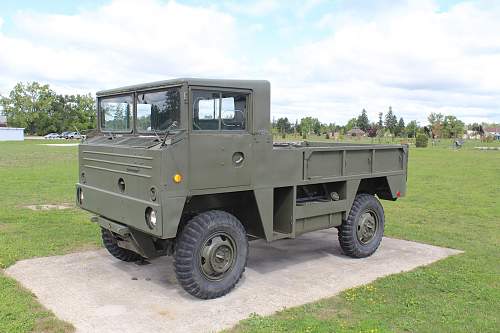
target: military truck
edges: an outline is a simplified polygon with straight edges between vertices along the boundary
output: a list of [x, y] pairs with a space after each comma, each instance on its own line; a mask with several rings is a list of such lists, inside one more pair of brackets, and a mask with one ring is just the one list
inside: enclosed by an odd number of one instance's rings
[[181, 286], [191, 295], [203, 299], [220, 297], [233, 289], [244, 272], [249, 251], [249, 240], [263, 239], [269, 242], [296, 237], [307, 232], [336, 227], [342, 251], [350, 257], [359, 258], [370, 256], [379, 247], [384, 231], [384, 211], [378, 199], [393, 200], [405, 195], [406, 187], [408, 149], [407, 145], [379, 145], [318, 142], [273, 143], [270, 121], [270, 82], [258, 80], [218, 80], [185, 78], [131, 86], [97, 92], [98, 118], [97, 135], [79, 144], [79, 181], [76, 187], [76, 200], [79, 207], [96, 215], [91, 219], [100, 226], [104, 245], [111, 255], [127, 263], [173, 254], [176, 275]]

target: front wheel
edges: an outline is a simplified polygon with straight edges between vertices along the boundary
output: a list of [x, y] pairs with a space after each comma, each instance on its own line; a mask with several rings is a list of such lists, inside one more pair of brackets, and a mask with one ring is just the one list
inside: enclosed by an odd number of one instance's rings
[[226, 212], [214, 210], [202, 213], [189, 220], [183, 229], [176, 242], [175, 259], [175, 269], [178, 281], [186, 291], [197, 298], [206, 299], [213, 299], [224, 295], [234, 288], [244, 272], [248, 255], [248, 242], [244, 228], [236, 217]]
[[344, 253], [349, 256], [356, 258], [361, 258], [370, 256], [376, 251], [380, 244], [384, 233], [384, 213], [383, 208], [379, 201], [375, 196], [368, 194], [358, 194], [355, 199], [347, 219], [342, 224], [339, 229], [338, 236], [341, 247]]
[[103, 244], [109, 253], [116, 258], [122, 261], [127, 262], [133, 262], [141, 260], [142, 258], [140, 255], [130, 250], [119, 247], [117, 238], [114, 236], [112, 232], [104, 228], [101, 228], [101, 232]]

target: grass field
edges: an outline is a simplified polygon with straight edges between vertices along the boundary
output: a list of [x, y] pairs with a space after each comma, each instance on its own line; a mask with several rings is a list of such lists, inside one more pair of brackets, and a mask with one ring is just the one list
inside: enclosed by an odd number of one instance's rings
[[[464, 250], [465, 253], [413, 271], [380, 279], [369, 285], [347, 291], [337, 296], [304, 306], [285, 310], [271, 317], [253, 316], [231, 330], [237, 332], [496, 332], [500, 326], [500, 184], [500, 151], [475, 151], [472, 146], [486, 144], [468, 143], [459, 151], [452, 150], [450, 141], [441, 141], [436, 146], [423, 149], [410, 149], [408, 196], [396, 202], [383, 202], [386, 213], [386, 235]], [[46, 147], [36, 140], [19, 143], [0, 143], [0, 267], [5, 268], [21, 259], [67, 253], [99, 246], [97, 227], [88, 222], [89, 215], [74, 208], [65, 210], [33, 211], [24, 206], [36, 204], [72, 204], [77, 173], [76, 147]], [[41, 307], [33, 296], [0, 272], [0, 332], [70, 332], [72, 328]]]
[[[74, 193], [74, 185], [77, 179], [76, 147], [48, 147], [40, 144], [46, 143], [37, 139], [23, 142], [14, 142], [0, 143], [0, 268], [5, 268], [18, 260], [27, 258], [60, 254], [81, 249], [97, 247], [99, 243], [97, 228], [88, 222], [88, 215], [76, 208], [54, 211], [35, 211], [25, 208], [26, 205], [45, 204], [73, 203]], [[70, 326], [56, 319], [53, 314], [40, 307], [30, 293], [22, 289], [13, 281], [0, 273], [0, 332], [10, 333], [35, 331], [44, 332], [67, 332], [72, 330]]]

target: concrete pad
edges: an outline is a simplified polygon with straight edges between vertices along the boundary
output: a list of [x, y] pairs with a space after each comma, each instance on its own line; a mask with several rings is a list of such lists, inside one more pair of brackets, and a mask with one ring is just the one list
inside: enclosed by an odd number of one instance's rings
[[56, 147], [72, 147], [77, 146], [80, 144], [78, 143], [74, 143], [58, 144], [53, 143], [49, 144], [40, 144], [40, 145]]
[[81, 332], [212, 332], [230, 327], [253, 313], [264, 315], [273, 313], [286, 307], [296, 306], [334, 295], [346, 289], [368, 283], [382, 276], [409, 270], [461, 252], [455, 250], [395, 239], [385, 238], [379, 250], [370, 258], [354, 259], [343, 256], [334, 229], [306, 234], [294, 240], [283, 240], [268, 244], [262, 240], [251, 242], [250, 255], [247, 269], [241, 281], [231, 293], [219, 299], [205, 301], [196, 299], [185, 293], [176, 280], [171, 257], [158, 258], [148, 265], [120, 262], [101, 250], [20, 261], [6, 270], [6, 274], [16, 279], [35, 294], [40, 302], [62, 319], [72, 323]]

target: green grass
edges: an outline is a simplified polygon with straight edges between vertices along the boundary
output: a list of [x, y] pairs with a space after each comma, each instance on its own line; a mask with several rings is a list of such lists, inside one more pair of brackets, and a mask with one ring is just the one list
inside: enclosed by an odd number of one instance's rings
[[32, 294], [25, 290], [14, 281], [0, 274], [0, 332], [12, 333], [15, 332], [28, 332], [32, 331], [41, 332], [49, 332], [53, 333], [60, 332], [71, 332], [74, 330], [71, 325], [59, 320], [51, 313], [38, 304], [35, 298]]
[[[408, 196], [396, 202], [383, 202], [386, 213], [386, 235], [399, 238], [464, 250], [464, 254], [451, 257], [426, 267], [419, 268], [411, 272], [382, 278], [366, 286], [346, 291], [337, 296], [295, 308], [287, 309], [269, 317], [254, 316], [242, 322], [231, 331], [236, 332], [499, 332], [500, 323], [500, 151], [476, 151], [471, 148], [485, 144], [469, 142], [460, 150], [450, 149], [451, 141], [443, 140], [434, 147], [410, 150]], [[500, 145], [496, 142], [488, 145]]]
[[[234, 328], [235, 332], [479, 332], [496, 332], [500, 326], [498, 311], [500, 304], [499, 280], [500, 270], [500, 151], [474, 151], [472, 147], [488, 145], [468, 142], [461, 151], [450, 149], [451, 141], [443, 140], [432, 147], [421, 149], [411, 149], [408, 196], [396, 202], [383, 202], [386, 212], [386, 235], [460, 249], [465, 253], [413, 271], [380, 279], [366, 286], [349, 290], [337, 296], [299, 307], [285, 310], [271, 317], [252, 316]], [[18, 143], [0, 143], [0, 267], [5, 268], [22, 259], [59, 254], [99, 246], [99, 234], [96, 226], [88, 222], [89, 215], [75, 208], [58, 211], [34, 211], [27, 209], [25, 205], [73, 203], [75, 183], [77, 179], [76, 147], [48, 147], [40, 145], [43, 141], [34, 140]], [[74, 329], [38, 304], [35, 297], [0, 272], [0, 332], [68, 332]]]
[[[96, 248], [99, 243], [97, 227], [88, 222], [89, 216], [73, 206], [74, 184], [77, 180], [77, 147], [50, 147], [39, 145], [46, 142], [37, 140], [21, 142], [0, 142], [0, 268], [5, 268], [20, 259], [61, 254], [84, 248]], [[0, 273], [0, 332], [27, 332], [31, 331], [50, 332], [66, 332], [72, 330], [71, 326], [60, 321], [50, 312], [42, 308], [31, 295], [11, 279]], [[63, 203], [73, 205], [71, 209], [56, 211], [35, 211], [25, 208], [26, 205], [39, 204], [60, 204]]]

